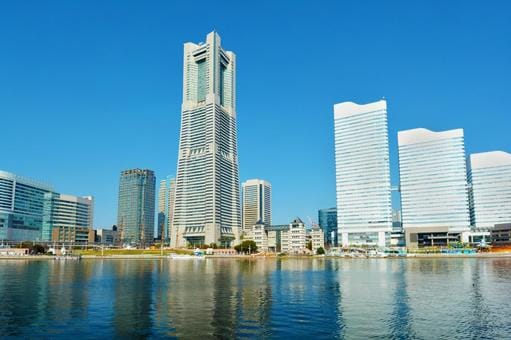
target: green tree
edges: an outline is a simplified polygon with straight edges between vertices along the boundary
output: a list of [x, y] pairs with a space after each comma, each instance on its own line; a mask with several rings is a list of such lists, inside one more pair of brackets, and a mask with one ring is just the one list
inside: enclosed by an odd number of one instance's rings
[[316, 252], [317, 255], [323, 255], [325, 254], [325, 250], [321, 247], [319, 247]]
[[235, 250], [239, 252], [247, 252], [250, 254], [257, 252], [257, 246], [255, 242], [251, 240], [244, 240], [242, 243], [234, 247]]

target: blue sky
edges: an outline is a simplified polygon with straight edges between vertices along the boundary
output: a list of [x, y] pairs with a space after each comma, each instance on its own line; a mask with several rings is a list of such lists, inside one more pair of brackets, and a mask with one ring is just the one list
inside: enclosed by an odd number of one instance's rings
[[182, 43], [204, 41], [207, 33], [215, 29], [221, 34], [223, 47], [237, 53], [238, 119], [238, 142], [241, 181], [256, 177], [269, 180], [273, 187], [273, 223], [287, 223], [295, 216], [317, 220], [317, 209], [335, 205], [335, 179], [333, 137], [333, 104], [342, 101], [369, 102], [385, 97], [388, 102], [392, 181], [398, 183], [396, 131], [419, 127], [439, 130], [464, 127], [467, 153], [495, 150], [511, 151], [510, 129], [511, 117], [511, 3], [507, 1], [279, 1], [180, 1], [4, 1], [0, 6], [0, 169], [53, 184], [58, 192], [95, 196], [95, 226], [110, 226], [116, 222], [118, 179], [121, 170], [136, 167], [153, 169], [159, 179], [176, 172], [182, 86]]

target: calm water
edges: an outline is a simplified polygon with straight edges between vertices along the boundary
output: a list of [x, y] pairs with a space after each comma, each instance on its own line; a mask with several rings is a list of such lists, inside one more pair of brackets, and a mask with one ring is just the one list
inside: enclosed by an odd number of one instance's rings
[[315, 259], [255, 260], [209, 259], [204, 261], [186, 260], [83, 260], [79, 262], [28, 261], [0, 260], [0, 336], [59, 338], [74, 336], [81, 338], [142, 337], [163, 338], [303, 338], [311, 336], [318, 338], [414, 338], [418, 339], [461, 338], [511, 338], [511, 259], [421, 259], [371, 260]]

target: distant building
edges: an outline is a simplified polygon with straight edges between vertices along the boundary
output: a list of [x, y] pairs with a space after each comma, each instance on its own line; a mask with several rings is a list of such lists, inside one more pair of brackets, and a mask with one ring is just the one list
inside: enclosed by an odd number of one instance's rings
[[268, 233], [267, 226], [261, 221], [259, 221], [247, 230], [249, 230], [248, 240], [249, 239], [253, 240], [256, 244], [259, 252], [268, 252]]
[[0, 171], [0, 240], [23, 241], [32, 241], [41, 240], [41, 235], [43, 223], [43, 216], [44, 194], [53, 192], [53, 188], [46, 184], [28, 179], [8, 172]]
[[247, 230], [259, 221], [268, 225], [271, 225], [271, 184], [265, 180], [255, 179], [250, 179], [242, 184], [242, 221], [243, 231]]
[[290, 223], [288, 229], [281, 232], [281, 252], [291, 254], [303, 254], [308, 252], [308, 249], [306, 247], [306, 234], [307, 236], [305, 225], [301, 219], [297, 217]]
[[160, 185], [158, 197], [158, 239], [162, 240], [162, 233], [164, 240], [168, 241], [170, 237], [171, 233], [171, 228], [173, 212], [173, 206], [175, 198], [175, 178], [167, 175], [167, 178], [160, 181]]
[[337, 210], [334, 206], [334, 208], [322, 209], [318, 210], [318, 221], [320, 226], [324, 233], [324, 244], [327, 248], [334, 247], [338, 247], [338, 239], [337, 216]]
[[389, 153], [387, 115], [387, 104], [385, 100], [375, 102], [364, 105], [360, 105], [350, 102], [339, 103], [334, 106], [336, 181], [338, 225], [338, 232], [341, 238], [342, 246], [355, 245], [376, 245], [383, 247], [389, 244], [392, 227], [391, 194]]
[[76, 243], [94, 243], [93, 218], [93, 200], [92, 196], [85, 196], [81, 197], [54, 193], [45, 193], [44, 198], [42, 238], [43, 241], [52, 241]]
[[435, 132], [421, 128], [398, 132], [398, 140], [402, 221], [406, 236], [406, 243], [407, 247], [428, 246], [444, 246], [453, 241], [462, 241], [467, 242], [470, 226], [467, 177], [463, 130], [459, 129], [440, 132]]
[[176, 183], [176, 194], [171, 239], [171, 247], [182, 247], [216, 243], [230, 247], [235, 239], [239, 243], [241, 227], [240, 198], [236, 125], [236, 57], [234, 53], [223, 49], [220, 37], [215, 31], [207, 34], [206, 43], [188, 43], [184, 44], [183, 77], [183, 96], [180, 137]]
[[318, 249], [321, 248], [325, 248], [324, 238], [325, 238], [323, 230], [319, 227], [315, 226], [311, 229], [310, 233], [312, 245], [312, 250], [313, 254], [317, 254]]
[[155, 195], [155, 177], [154, 172], [150, 170], [130, 169], [121, 172], [119, 189], [117, 226], [122, 245], [130, 245], [145, 246], [150, 245], [153, 241], [154, 233]]
[[496, 224], [491, 230], [491, 234], [492, 244], [497, 246], [502, 245], [511, 245], [511, 223], [505, 223], [503, 224]]
[[95, 241], [97, 243], [111, 245], [115, 245], [119, 244], [119, 239], [117, 229], [114, 225], [114, 228], [110, 229], [103, 229], [103, 228], [94, 230], [96, 231]]
[[470, 192], [471, 222], [476, 231], [489, 232], [497, 224], [511, 223], [511, 154], [500, 151], [487, 152], [472, 154], [470, 156], [468, 177], [471, 188]]

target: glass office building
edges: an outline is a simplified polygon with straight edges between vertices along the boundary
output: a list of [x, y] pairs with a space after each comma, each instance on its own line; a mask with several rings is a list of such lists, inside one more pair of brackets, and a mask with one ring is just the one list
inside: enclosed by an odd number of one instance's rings
[[398, 132], [399, 165], [402, 217], [402, 221], [406, 236], [406, 243], [409, 247], [420, 246], [441, 246], [453, 241], [459, 240], [464, 241], [468, 240], [468, 233], [470, 225], [467, 177], [463, 129], [458, 129], [440, 132], [435, 132], [421, 128]]
[[171, 232], [172, 219], [173, 213], [173, 206], [175, 199], [175, 178], [168, 175], [166, 179], [160, 181], [160, 184], [158, 196], [158, 238], [167, 241], [169, 240]]
[[93, 228], [93, 200], [92, 196], [86, 196], [82, 197], [52, 193], [45, 193], [44, 198], [42, 241], [58, 241], [78, 243], [94, 242], [90, 239], [89, 235]]
[[511, 223], [511, 154], [501, 151], [495, 151], [491, 152], [478, 153], [470, 155], [468, 179], [471, 185], [470, 208], [472, 225], [476, 230], [485, 231], [490, 231], [496, 224]]
[[250, 179], [242, 184], [242, 191], [243, 193], [242, 198], [242, 221], [243, 231], [245, 232], [251, 229], [251, 227], [257, 223], [263, 223], [261, 224], [271, 225], [271, 185], [268, 181], [257, 179]]
[[28, 179], [8, 172], [0, 171], [0, 240], [23, 241], [33, 241], [40, 240], [42, 231], [44, 198], [45, 194], [53, 191], [52, 187], [46, 184]]
[[121, 171], [119, 187], [117, 224], [120, 239], [123, 245], [146, 246], [151, 244], [154, 239], [155, 190], [155, 176], [152, 170], [133, 169]]
[[360, 105], [350, 102], [341, 103], [334, 105], [336, 179], [338, 232], [343, 246], [363, 244], [385, 246], [389, 244], [392, 227], [391, 192], [388, 137], [387, 116], [387, 105], [385, 99], [365, 105]]
[[333, 208], [322, 209], [318, 210], [318, 222], [320, 227], [323, 231], [324, 235], [324, 243], [327, 248], [334, 247], [338, 247], [338, 239], [337, 216], [337, 210], [335, 207]]
[[184, 44], [183, 81], [183, 97], [176, 183], [176, 191], [171, 239], [171, 247], [184, 247], [188, 244], [196, 245], [218, 243], [228, 246], [236, 239], [238, 243], [241, 226], [240, 195], [237, 144], [236, 109], [236, 54], [222, 49], [220, 36], [214, 31], [207, 35], [206, 42], [198, 44], [188, 43]]

